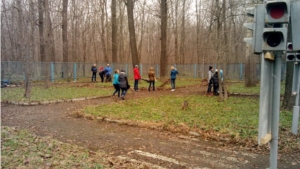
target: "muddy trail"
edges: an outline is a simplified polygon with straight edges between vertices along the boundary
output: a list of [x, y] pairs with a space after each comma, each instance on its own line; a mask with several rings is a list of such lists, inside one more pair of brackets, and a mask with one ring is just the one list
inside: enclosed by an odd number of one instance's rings
[[[23, 129], [27, 129], [40, 136], [50, 136], [60, 141], [78, 145], [93, 150], [104, 150], [108, 155], [131, 161], [140, 161], [148, 164], [154, 168], [199, 168], [212, 169], [239, 168], [244, 169], [265, 168], [269, 168], [269, 157], [268, 153], [264, 154], [262, 153], [258, 154], [247, 149], [232, 145], [227, 145], [221, 142], [215, 142], [193, 137], [189, 135], [184, 135], [180, 133], [173, 133], [166, 131], [161, 131], [107, 122], [104, 121], [88, 120], [84, 118], [76, 118], [70, 115], [74, 112], [87, 106], [96, 105], [104, 105], [113, 102], [122, 101], [111, 98], [102, 98], [100, 99], [87, 100], [78, 102], [70, 102], [46, 105], [28, 106], [2, 105], [1, 109], [2, 126], [14, 126]], [[204, 94], [205, 87], [202, 89], [195, 93], [193, 88], [189, 90], [185, 88], [179, 88], [174, 92], [164, 90], [164, 91], [149, 92], [145, 90], [134, 93], [129, 93], [125, 99], [137, 99], [141, 97], [154, 97], [168, 93], [173, 95], [198, 94]], [[300, 169], [299, 155], [293, 155], [279, 154], [278, 161], [278, 168]]]

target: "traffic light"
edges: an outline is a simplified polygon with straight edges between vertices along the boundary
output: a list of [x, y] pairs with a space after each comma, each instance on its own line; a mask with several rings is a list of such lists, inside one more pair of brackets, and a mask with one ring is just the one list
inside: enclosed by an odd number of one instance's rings
[[288, 42], [287, 45], [286, 52], [293, 52], [293, 46], [291, 42]]
[[276, 1], [267, 1], [265, 7], [265, 22], [266, 26], [263, 30], [263, 43], [262, 50], [265, 51], [285, 51], [286, 49], [287, 37], [287, 27], [286, 23], [289, 23], [290, 0], [278, 0]]
[[254, 22], [252, 23], [244, 23], [243, 26], [253, 31], [253, 37], [249, 38], [244, 38], [244, 41], [252, 45], [253, 53], [258, 54], [262, 53], [262, 35], [264, 27], [264, 19], [263, 21], [264, 11], [265, 7], [264, 4], [259, 4], [254, 7], [248, 8], [246, 8], [246, 12], [248, 16], [253, 17]]
[[286, 61], [288, 62], [289, 61], [296, 62], [300, 62], [300, 53], [287, 53], [286, 56]]
[[293, 47], [295, 51], [300, 51], [300, 2], [299, 0], [297, 1], [292, 1], [291, 6], [291, 23], [292, 39]]

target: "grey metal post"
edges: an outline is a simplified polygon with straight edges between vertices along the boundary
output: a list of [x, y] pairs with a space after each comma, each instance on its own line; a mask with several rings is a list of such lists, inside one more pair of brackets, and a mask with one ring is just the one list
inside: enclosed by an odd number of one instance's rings
[[293, 108], [293, 112], [292, 127], [292, 133], [295, 135], [297, 135], [298, 131], [299, 115], [299, 110], [300, 110], [299, 106], [300, 84], [300, 77], [299, 79], [300, 73], [300, 69], [299, 64], [297, 61], [296, 64], [294, 66], [294, 76], [293, 80], [297, 82], [292, 84], [295, 84], [296, 91], [292, 91], [297, 93], [294, 94], [296, 94], [296, 98], [295, 105]]
[[197, 76], [197, 64], [194, 64], [194, 78], [198, 77]]
[[141, 77], [143, 73], [143, 66], [141, 62], [140, 64], [140, 73]]
[[263, 138], [266, 134], [271, 133], [271, 120], [272, 104], [272, 100], [269, 98], [272, 98], [273, 85], [272, 82], [273, 80], [271, 74], [272, 76], [273, 68], [273, 63], [270, 61], [264, 59], [264, 53], [262, 53], [261, 56], [261, 66], [260, 93], [260, 97], [259, 102], [260, 100], [259, 113], [259, 119], [258, 140], [258, 144], [261, 145], [261, 138]]
[[243, 79], [243, 65], [244, 64], [240, 63], [240, 78], [239, 78], [241, 82]]
[[76, 82], [77, 76], [77, 65], [75, 62], [73, 65], [73, 76], [74, 82]]
[[50, 69], [51, 73], [51, 81], [54, 82], [54, 62], [51, 62], [50, 67], [51, 71]]
[[275, 73], [272, 75], [274, 80], [273, 83], [273, 100], [272, 98], [273, 105], [273, 109], [271, 129], [272, 137], [271, 141], [270, 158], [270, 169], [277, 169], [277, 159], [278, 151], [279, 123], [280, 103], [280, 92], [281, 72], [281, 64], [282, 60], [281, 56], [281, 52], [277, 53], [276, 52], [275, 60], [275, 64], [273, 73]]

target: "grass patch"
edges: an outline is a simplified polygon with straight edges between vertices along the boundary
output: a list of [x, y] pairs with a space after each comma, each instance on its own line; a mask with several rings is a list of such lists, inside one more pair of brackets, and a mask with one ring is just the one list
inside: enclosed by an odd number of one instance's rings
[[[39, 86], [33, 86], [32, 88], [30, 101], [35, 101], [53, 100], [62, 99], [68, 99], [85, 97], [92, 96], [106, 96], [111, 94], [112, 93], [112, 89], [108, 88], [83, 87], [63, 86], [53, 86], [47, 89], [43, 87]], [[24, 101], [28, 101], [28, 99], [24, 98], [24, 92], [25, 92], [24, 88], [2, 88], [1, 91], [1, 99], [4, 101], [9, 100]]]
[[[259, 104], [257, 100], [245, 98], [231, 98], [226, 102], [218, 102], [216, 97], [194, 96], [179, 97], [169, 96], [162, 96], [157, 98], [147, 98], [135, 100], [127, 100], [115, 104], [111, 104], [106, 106], [92, 107], [85, 109], [85, 113], [94, 115], [95, 116], [103, 116], [116, 119], [123, 119], [144, 121], [151, 122], [155, 122], [170, 123], [170, 121], [175, 125], [183, 123], [193, 128], [197, 128], [205, 130], [214, 130], [223, 133], [232, 133], [235, 137], [248, 138], [253, 138], [257, 135], [258, 117]], [[189, 107], [187, 110], [182, 110], [181, 107], [185, 99], [188, 101]]]
[[[163, 96], [156, 98], [148, 98], [132, 100], [127, 100], [113, 104], [109, 104], [105, 106], [88, 107], [84, 111], [84, 113], [99, 117], [106, 117], [114, 119], [121, 119], [138, 121], [162, 123], [167, 125], [171, 124], [177, 126], [183, 124], [187, 125], [191, 128], [207, 131], [213, 131], [227, 135], [229, 135], [233, 138], [240, 139], [251, 139], [256, 142], [258, 133], [259, 101], [260, 100], [248, 98], [239, 98], [231, 97], [225, 102], [218, 102], [218, 97], [211, 97], [190, 95], [185, 97]], [[280, 128], [290, 128], [292, 116], [290, 112], [285, 111], [280, 113]], [[182, 110], [181, 106], [186, 99], [190, 107], [186, 110]]]
[[[255, 85], [257, 86], [249, 87], [245, 87], [245, 84], [243, 83], [231, 83], [228, 85], [228, 89], [230, 93], [238, 93], [255, 94], [260, 94], [260, 84]], [[282, 94], [284, 94], [285, 88], [285, 84], [283, 83], [281, 83], [281, 87], [280, 92]]]
[[1, 166], [4, 168], [46, 168], [99, 168], [107, 168], [108, 164], [107, 160], [105, 160], [105, 154], [99, 151], [97, 152], [91, 152], [88, 150], [74, 145], [63, 143], [48, 137], [39, 137], [32, 134], [24, 130], [17, 130], [13, 128], [1, 126], [1, 134], [2, 138], [1, 151]]

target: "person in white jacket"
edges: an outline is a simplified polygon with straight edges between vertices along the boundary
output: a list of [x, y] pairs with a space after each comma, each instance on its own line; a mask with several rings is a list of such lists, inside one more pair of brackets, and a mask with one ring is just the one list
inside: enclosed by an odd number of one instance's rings
[[213, 72], [213, 67], [211, 66], [209, 66], [208, 77], [208, 86], [207, 93], [210, 94], [211, 92], [212, 84], [210, 83], [211, 77], [212, 77], [214, 73]]

